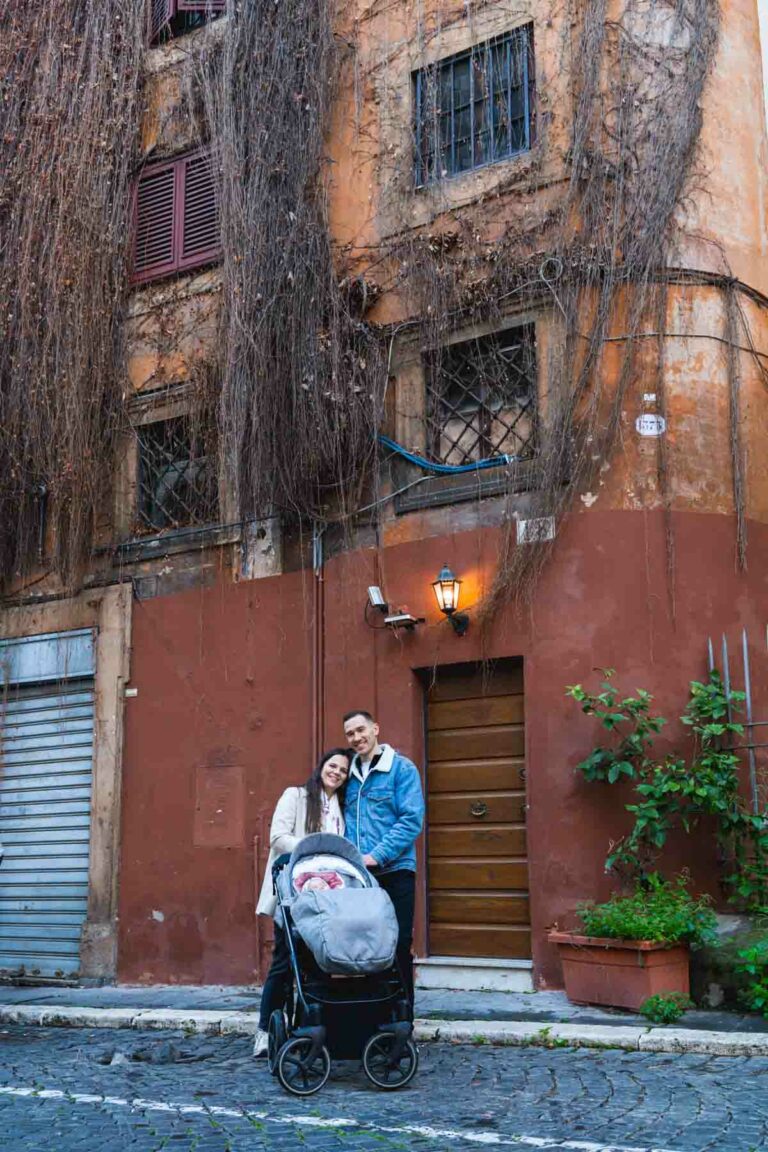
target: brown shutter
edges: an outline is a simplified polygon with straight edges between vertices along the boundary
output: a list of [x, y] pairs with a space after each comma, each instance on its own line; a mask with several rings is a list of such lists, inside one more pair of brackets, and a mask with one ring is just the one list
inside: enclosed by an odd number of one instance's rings
[[176, 0], [150, 0], [149, 15], [149, 45], [156, 43], [160, 36], [175, 14], [176, 8]]
[[135, 201], [135, 219], [133, 253], [133, 280], [137, 282], [155, 278], [174, 270], [176, 266], [176, 230], [178, 194], [178, 163], [154, 166], [143, 173], [138, 182]]
[[180, 203], [183, 207], [178, 267], [182, 269], [200, 265], [216, 259], [221, 253], [220, 224], [217, 192], [209, 154], [200, 153], [182, 160], [182, 190]]

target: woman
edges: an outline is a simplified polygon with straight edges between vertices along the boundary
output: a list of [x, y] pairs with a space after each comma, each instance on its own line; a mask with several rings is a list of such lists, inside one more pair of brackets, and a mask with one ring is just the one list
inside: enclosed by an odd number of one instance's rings
[[[270, 831], [270, 854], [256, 911], [258, 915], [274, 916], [277, 901], [273, 891], [272, 866], [279, 856], [292, 852], [298, 842], [307, 835], [321, 831], [343, 836], [345, 828], [343, 814], [343, 790], [346, 784], [352, 757], [351, 751], [344, 748], [334, 748], [324, 753], [306, 784], [301, 787], [290, 787], [283, 793], [275, 809]], [[254, 1056], [266, 1056], [269, 1019], [274, 1010], [284, 1007], [292, 976], [288, 948], [283, 930], [275, 923], [273, 957], [261, 996], [259, 1028], [255, 1036]]]

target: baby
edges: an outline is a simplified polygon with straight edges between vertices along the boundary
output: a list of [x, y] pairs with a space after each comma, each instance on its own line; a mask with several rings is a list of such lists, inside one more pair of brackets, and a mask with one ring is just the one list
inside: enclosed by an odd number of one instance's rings
[[308, 871], [299, 875], [294, 878], [294, 886], [298, 892], [309, 891], [322, 891], [344, 887], [344, 880], [338, 872], [331, 871], [313, 872]]

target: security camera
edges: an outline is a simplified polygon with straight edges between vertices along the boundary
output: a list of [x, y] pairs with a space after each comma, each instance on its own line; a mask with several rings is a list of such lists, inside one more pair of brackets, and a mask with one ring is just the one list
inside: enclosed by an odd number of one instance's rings
[[377, 586], [369, 586], [367, 591], [369, 603], [372, 607], [384, 614], [388, 613], [388, 605], [384, 598], [380, 588]]

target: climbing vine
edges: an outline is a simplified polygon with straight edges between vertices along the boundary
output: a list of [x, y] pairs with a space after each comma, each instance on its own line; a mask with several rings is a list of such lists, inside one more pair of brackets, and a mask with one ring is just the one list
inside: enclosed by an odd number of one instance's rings
[[[649, 5], [643, 0], [626, 0], [615, 17], [604, 0], [587, 0], [562, 13], [575, 32], [562, 61], [572, 80], [573, 108], [565, 192], [529, 225], [509, 220], [501, 238], [490, 239], [500, 208], [478, 214], [476, 205], [452, 211], [440, 227], [408, 236], [401, 244], [400, 267], [419, 300], [424, 344], [442, 352], [446, 332], [477, 321], [501, 322], [504, 315], [550, 308], [559, 319], [559, 351], [546, 366], [547, 396], [536, 469], [536, 514], [561, 519], [579, 495], [597, 487], [618, 446], [623, 408], [630, 390], [648, 366], [639, 351], [642, 334], [655, 332], [655, 382], [661, 409], [666, 404], [663, 388], [668, 282], [682, 278], [674, 272], [676, 218], [694, 175], [702, 119], [701, 100], [718, 44], [720, 13], [716, 0], [667, 0]], [[508, 516], [497, 573], [484, 609], [488, 620], [510, 599], [523, 601], [532, 590], [552, 543], [517, 547], [514, 516]], [[734, 493], [739, 523], [738, 559], [745, 561], [744, 500], [738, 405], [738, 356], [727, 363], [732, 387]], [[667, 552], [671, 578], [674, 560], [666, 445], [660, 441], [657, 471], [661, 501], [667, 513]], [[520, 490], [520, 463], [508, 469], [510, 493]], [[606, 348], [615, 343], [620, 358], [606, 370]], [[736, 343], [737, 319], [731, 308], [728, 321], [731, 343]], [[535, 188], [535, 163], [530, 181]]]
[[4, 0], [0, 5], [0, 507], [0, 577], [6, 582], [27, 571], [42, 555], [47, 533], [50, 562], [68, 584], [75, 583], [89, 557], [99, 512], [109, 512], [114, 443], [123, 393], [122, 324], [125, 299], [131, 180], [136, 159], [143, 32], [143, 4], [118, 0], [58, 0], [54, 6], [33, 0]]
[[[616, 11], [603, 0], [565, 0], [551, 10], [564, 29], [561, 63], [573, 100], [558, 186], [537, 199], [546, 118], [524, 172], [502, 177], [494, 195], [436, 215], [427, 226], [412, 226], [413, 183], [399, 190], [402, 225], [361, 257], [335, 249], [327, 221], [331, 167], [326, 153], [340, 77], [353, 77], [358, 96], [370, 79], [360, 72], [356, 30], [330, 0], [233, 1], [216, 34], [200, 38], [192, 110], [219, 174], [222, 247], [220, 329], [211, 360], [195, 371], [209, 383], [198, 406], [237, 520], [277, 512], [325, 522], [369, 508], [394, 330], [372, 323], [373, 305], [386, 292], [399, 298], [435, 373], [452, 335], [468, 325], [495, 326], [545, 309], [557, 318], [557, 345], [546, 365], [546, 409], [541, 415], [533, 484], [516, 462], [507, 468], [510, 497], [524, 484], [531, 489], [535, 514], [561, 519], [577, 497], [596, 487], [617, 453], [626, 398], [649, 364], [663, 416], [668, 284], [686, 280], [675, 268], [680, 215], [696, 174], [702, 99], [719, 40], [718, 0], [624, 0]], [[131, 177], [135, 172], [145, 8], [143, 0], [66, 0], [53, 11], [29, 0], [1, 3], [0, 208], [0, 573], [10, 579], [42, 553], [43, 513], [48, 508], [52, 566], [71, 584], [87, 559], [99, 513], [109, 499], [115, 433], [121, 419], [123, 328]], [[723, 286], [738, 562], [746, 563], [745, 486], [737, 344], [745, 322], [726, 276]], [[485, 617], [533, 590], [551, 543], [518, 547], [511, 503]], [[657, 486], [666, 518], [668, 573], [674, 583], [674, 555], [668, 449], [658, 439]], [[514, 215], [507, 206], [522, 189], [531, 210]], [[653, 353], [639, 352], [650, 329]], [[609, 345], [619, 354], [605, 364]]]
[[232, 9], [227, 36], [203, 55], [199, 76], [212, 147], [220, 169], [223, 301], [219, 347], [219, 437], [221, 470], [241, 519], [262, 515], [272, 508], [321, 521], [358, 503], [372, 472], [384, 389], [382, 344], [365, 322], [355, 282], [343, 282], [335, 266], [327, 215], [327, 167], [325, 149], [339, 64], [333, 33], [333, 6], [326, 0], [254, 0]]
[[720, 674], [714, 669], [706, 682], [691, 681], [689, 702], [680, 720], [690, 732], [692, 744], [690, 755], [655, 755], [654, 743], [667, 721], [652, 712], [653, 698], [646, 690], [637, 690], [634, 695], [622, 696], [613, 682], [613, 670], [608, 669], [600, 691], [591, 694], [580, 685], [569, 686], [567, 694], [579, 704], [583, 713], [596, 719], [613, 740], [609, 745], [598, 745], [577, 767], [587, 781], [615, 784], [624, 779], [632, 784], [635, 802], [624, 805], [633, 820], [631, 831], [611, 846], [605, 868], [634, 881], [650, 874], [673, 829], [680, 828], [689, 834], [700, 826], [703, 816], [713, 819], [724, 886], [732, 902], [753, 911], [768, 906], [768, 811], [752, 812], [744, 799], [740, 784], [740, 758], [734, 744], [744, 735], [744, 728], [734, 717], [744, 700], [743, 692], [726, 692]]

